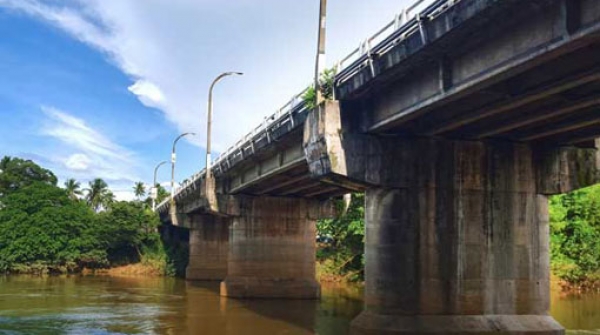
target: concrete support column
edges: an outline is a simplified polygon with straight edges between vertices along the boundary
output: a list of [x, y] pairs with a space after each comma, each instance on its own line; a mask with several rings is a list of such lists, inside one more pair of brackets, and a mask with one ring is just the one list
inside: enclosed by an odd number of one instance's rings
[[186, 271], [186, 280], [196, 280], [219, 281], [225, 279], [227, 272], [227, 265], [229, 230], [229, 221], [223, 218], [207, 215], [191, 215], [189, 245], [189, 262]]
[[266, 197], [240, 197], [238, 201], [238, 210], [234, 216], [230, 230], [230, 247], [227, 278], [221, 283], [221, 295], [236, 298], [285, 298], [312, 299], [320, 296], [320, 287], [315, 278], [315, 261], [316, 213], [317, 207], [313, 202], [303, 199]]
[[536, 186], [537, 168], [531, 147], [515, 144], [420, 140], [394, 147], [395, 157], [383, 158], [386, 164], [373, 164], [386, 178], [387, 187], [374, 187], [366, 191], [366, 271], [365, 310], [352, 323], [352, 334], [565, 334], [563, 329], [549, 314], [549, 230], [547, 196], [538, 194]]

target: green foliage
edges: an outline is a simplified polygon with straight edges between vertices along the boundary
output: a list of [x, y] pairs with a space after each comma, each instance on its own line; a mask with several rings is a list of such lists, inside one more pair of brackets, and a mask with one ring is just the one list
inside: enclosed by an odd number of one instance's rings
[[[170, 193], [161, 185], [157, 183], [156, 185], [157, 189], [157, 196], [156, 203], [157, 205], [170, 196]], [[152, 203], [152, 199], [151, 197], [147, 197], [144, 201], [148, 208], [151, 208]]]
[[185, 273], [188, 262], [189, 255], [189, 251], [186, 244], [168, 244], [160, 242], [148, 246], [144, 246], [142, 250], [141, 263], [146, 266], [155, 269], [156, 272], [166, 276], [174, 276], [185, 277]]
[[[322, 73], [320, 75], [319, 82], [319, 86], [323, 99], [328, 100], [332, 100], [333, 98], [335, 73], [337, 69], [333, 68], [331, 69], [327, 69]], [[314, 85], [311, 85], [307, 90], [302, 97], [302, 98], [306, 105], [310, 109], [314, 109], [316, 105], [316, 93]]]
[[88, 258], [92, 257], [95, 262], [104, 261], [91, 256], [98, 244], [93, 233], [93, 213], [83, 204], [71, 200], [65, 191], [55, 186], [41, 182], [34, 182], [29, 185], [21, 188], [2, 198], [3, 207], [0, 211], [0, 272], [33, 264], [53, 270], [63, 267], [70, 269], [74, 269], [84, 256]]
[[45, 183], [51, 185], [56, 185], [57, 179], [55, 175], [50, 171], [42, 168], [30, 160], [25, 160], [18, 158], [13, 158], [5, 155], [0, 161], [0, 197], [6, 195], [23, 187], [30, 185], [35, 182]]
[[592, 284], [600, 279], [600, 185], [590, 187], [567, 194], [555, 196], [550, 199], [551, 259], [553, 272], [562, 279], [572, 284], [585, 286]]
[[[317, 251], [317, 258], [320, 263], [320, 273], [321, 277], [329, 275], [334, 276], [340, 276], [347, 280], [351, 281], [362, 280], [364, 275], [364, 240], [365, 236], [364, 213], [364, 194], [353, 194], [347, 211], [342, 215], [334, 219], [326, 219], [318, 221], [317, 226], [317, 231], [320, 236], [327, 236], [332, 238], [332, 242], [324, 245]], [[345, 205], [344, 201], [340, 200], [337, 203], [339, 213], [343, 213]]]
[[157, 215], [138, 202], [116, 202], [111, 206], [110, 210], [102, 212], [97, 215], [98, 238], [102, 243], [107, 252], [109, 261], [113, 264], [124, 264], [140, 260], [141, 255], [141, 250], [143, 246], [148, 245], [152, 246], [158, 242], [159, 238], [155, 228], [160, 224]]
[[140, 181], [141, 182], [136, 182], [133, 188], [135, 196], [139, 199], [138, 200], [142, 198], [146, 193], [146, 189], [144, 183]]
[[86, 189], [86, 200], [88, 204], [94, 211], [98, 212], [103, 209], [107, 209], [111, 206], [114, 201], [114, 194], [110, 191], [106, 182], [100, 178], [97, 178], [90, 182], [89, 183], [89, 188]]
[[81, 184], [71, 177], [70, 179], [66, 180], [64, 184], [65, 189], [70, 198], [74, 200], [77, 200], [83, 193], [81, 189]]
[[[161, 273], [174, 273], [178, 271], [171, 258], [170, 250], [166, 250], [157, 231], [159, 220], [157, 214], [153, 212], [143, 202], [116, 202], [106, 183], [101, 179], [96, 179], [90, 182], [85, 202], [78, 199], [80, 193], [80, 184], [73, 179], [66, 180], [64, 190], [56, 186], [56, 177], [51, 172], [40, 167], [34, 163], [16, 158], [6, 157], [0, 161], [0, 181], [2, 188], [0, 195], [0, 272], [15, 272], [42, 273], [78, 271], [84, 268], [100, 268], [140, 261], [155, 264]], [[162, 188], [161, 196], [165, 198], [169, 194]]]

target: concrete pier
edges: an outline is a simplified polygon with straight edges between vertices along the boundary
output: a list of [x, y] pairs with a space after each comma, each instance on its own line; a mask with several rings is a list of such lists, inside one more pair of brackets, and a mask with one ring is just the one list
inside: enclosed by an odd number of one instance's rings
[[318, 207], [314, 202], [303, 199], [268, 197], [249, 197], [238, 198], [238, 207], [232, 221], [230, 232], [230, 247], [227, 278], [221, 283], [221, 296], [240, 298], [286, 298], [313, 299], [320, 296], [320, 287], [315, 278], [316, 226]]
[[425, 140], [416, 140], [407, 145], [399, 145], [396, 150], [402, 155], [388, 158], [399, 163], [385, 166], [394, 172], [387, 187], [369, 188], [366, 193], [366, 270], [365, 311], [352, 322], [353, 334], [461, 334], [465, 333], [488, 334], [563, 334], [563, 329], [549, 314], [549, 230], [547, 196], [537, 193], [537, 169], [532, 147], [516, 144]]
[[229, 221], [220, 217], [208, 215], [199, 215], [190, 215], [189, 260], [188, 266], [186, 270], [186, 280], [195, 280], [220, 281], [224, 279], [227, 273], [227, 260], [229, 245]]

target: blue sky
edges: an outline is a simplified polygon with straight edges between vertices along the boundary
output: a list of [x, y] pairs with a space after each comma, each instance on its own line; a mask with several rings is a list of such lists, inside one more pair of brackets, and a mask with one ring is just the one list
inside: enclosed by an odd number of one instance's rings
[[[96, 177], [104, 178], [120, 199], [130, 198], [134, 181], [151, 182], [154, 165], [161, 160], [168, 160], [172, 141], [180, 132], [193, 131], [199, 135], [178, 143], [177, 181], [184, 179], [204, 166], [206, 96], [211, 80], [222, 71], [244, 71], [245, 76], [224, 79], [215, 90], [214, 142], [217, 151], [224, 150], [310, 83], [314, 65], [318, 0], [234, 0], [0, 0], [0, 154], [29, 158], [54, 171], [62, 181], [73, 176], [84, 184]], [[363, 40], [393, 18], [409, 2], [402, 0], [329, 0], [327, 58], [330, 65], [356, 47]], [[159, 181], [166, 182], [170, 179], [170, 168], [160, 169]]]

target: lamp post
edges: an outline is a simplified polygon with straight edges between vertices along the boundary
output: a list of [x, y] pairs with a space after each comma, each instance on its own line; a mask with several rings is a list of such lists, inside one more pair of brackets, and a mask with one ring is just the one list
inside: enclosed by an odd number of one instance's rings
[[322, 100], [322, 95], [321, 93], [319, 76], [323, 72], [325, 63], [326, 30], [326, 14], [327, 0], [320, 0], [319, 22], [318, 33], [318, 45], [316, 58], [315, 73], [315, 85], [314, 83], [315, 91], [315, 107], [318, 107]]
[[156, 209], [156, 205], [157, 193], [158, 191], [156, 186], [157, 184], [157, 173], [159, 168], [163, 165], [167, 163], [167, 161], [162, 161], [156, 166], [154, 170], [154, 174], [153, 185], [151, 190], [152, 206], [153, 211], [157, 210]]
[[179, 140], [183, 137], [189, 135], [196, 135], [195, 133], [191, 132], [187, 132], [181, 134], [174, 140], [172, 148], [171, 161], [171, 201], [173, 200], [174, 194], [174, 183], [175, 175], [174, 177], [175, 172], [176, 154], [176, 145]]
[[213, 89], [216, 83], [222, 79], [227, 76], [234, 75], [244, 75], [240, 72], [224, 72], [217, 76], [213, 81], [210, 87], [209, 92], [208, 102], [207, 125], [207, 134], [206, 157], [206, 179], [208, 180], [211, 176], [211, 170], [210, 172], [211, 164], [211, 136], [212, 114], [212, 95]]

